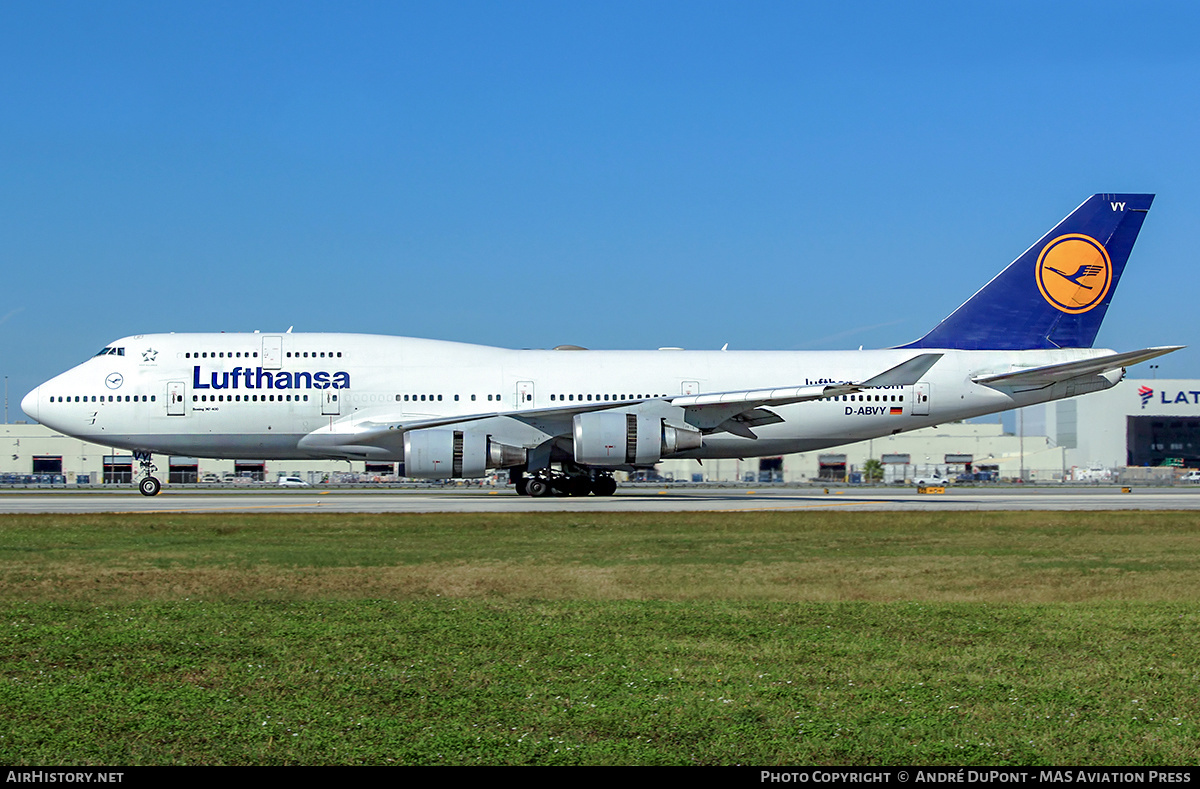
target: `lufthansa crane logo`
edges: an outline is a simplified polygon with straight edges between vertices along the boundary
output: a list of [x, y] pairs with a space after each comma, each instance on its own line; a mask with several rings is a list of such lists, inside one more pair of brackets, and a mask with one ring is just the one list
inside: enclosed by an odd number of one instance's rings
[[1040, 292], [1049, 303], [1062, 312], [1076, 314], [1088, 312], [1102, 302], [1109, 290], [1112, 280], [1112, 264], [1105, 247], [1095, 239], [1083, 234], [1070, 234], [1056, 237], [1044, 247], [1038, 259], [1035, 274]]

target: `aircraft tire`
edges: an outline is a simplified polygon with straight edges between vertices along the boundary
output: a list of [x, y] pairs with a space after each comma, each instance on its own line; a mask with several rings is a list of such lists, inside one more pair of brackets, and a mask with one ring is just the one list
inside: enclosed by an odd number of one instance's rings
[[157, 495], [160, 491], [161, 487], [161, 483], [155, 477], [146, 477], [139, 482], [139, 491], [142, 495], [150, 497]]
[[517, 494], [523, 496], [530, 495], [527, 488], [528, 480], [522, 477], [518, 479], [514, 482], [514, 487]]
[[543, 497], [549, 495], [550, 491], [550, 486], [546, 481], [537, 478], [527, 479], [525, 487], [527, 494], [532, 497]]
[[602, 476], [591, 482], [591, 492], [597, 496], [610, 496], [614, 494], [617, 488], [617, 482], [610, 476]]

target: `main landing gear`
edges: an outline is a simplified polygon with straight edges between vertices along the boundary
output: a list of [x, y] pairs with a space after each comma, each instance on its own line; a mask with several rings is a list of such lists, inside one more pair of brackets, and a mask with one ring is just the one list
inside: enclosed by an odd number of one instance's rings
[[515, 470], [509, 474], [517, 493], [533, 497], [556, 496], [586, 496], [590, 494], [598, 496], [611, 496], [616, 492], [617, 484], [611, 473], [606, 471], [588, 471], [578, 468], [567, 471], [557, 471], [546, 468], [528, 474]]
[[139, 462], [140, 474], [146, 475], [138, 482], [139, 492], [145, 496], [155, 496], [161, 491], [161, 482], [152, 475], [157, 470], [157, 466], [152, 462], [152, 453], [143, 451], [133, 451], [133, 457]]

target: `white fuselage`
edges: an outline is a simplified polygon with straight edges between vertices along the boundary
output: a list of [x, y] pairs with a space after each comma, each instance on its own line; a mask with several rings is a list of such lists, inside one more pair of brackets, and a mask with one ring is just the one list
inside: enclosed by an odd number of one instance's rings
[[[300, 446], [313, 431], [336, 432], [375, 422], [404, 423], [443, 418], [643, 401], [642, 406], [670, 410], [669, 397], [770, 387], [793, 387], [865, 380], [925, 351], [908, 349], [804, 352], [515, 350], [413, 338], [331, 333], [297, 334], [208, 333], [139, 335], [112, 342], [105, 351], [37, 388], [21, 404], [30, 417], [66, 434], [106, 446], [195, 457], [283, 459], [329, 457], [338, 454]], [[978, 376], [1096, 357], [1111, 352], [1095, 349], [1010, 351], [947, 351], [917, 384], [770, 408], [782, 421], [753, 428], [757, 439], [718, 431], [704, 436], [702, 447], [678, 453], [676, 457], [748, 457], [814, 450], [1106, 388], [1120, 379], [1119, 371], [1068, 386], [1058, 385], [1020, 392], [973, 383]], [[531, 446], [547, 438], [526, 430], [508, 441]]]

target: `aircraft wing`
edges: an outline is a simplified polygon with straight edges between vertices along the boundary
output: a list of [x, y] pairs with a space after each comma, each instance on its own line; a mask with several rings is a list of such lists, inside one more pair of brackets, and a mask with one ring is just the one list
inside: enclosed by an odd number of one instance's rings
[[[567, 434], [574, 416], [583, 413], [624, 408], [652, 402], [662, 402], [685, 409], [685, 421], [701, 429], [714, 428], [734, 416], [754, 413], [763, 406], [777, 406], [855, 393], [869, 388], [889, 386], [908, 386], [915, 383], [942, 357], [942, 353], [927, 353], [918, 355], [892, 368], [861, 382], [733, 391], [728, 392], [575, 404], [570, 406], [489, 413], [467, 416], [452, 416], [398, 423], [387, 429], [413, 430], [482, 420], [497, 417], [505, 417], [540, 426], [560, 421], [568, 426], [560, 431]], [[772, 421], [783, 421], [776, 416]]]
[[[682, 407], [687, 411], [686, 422], [703, 430], [723, 429], [747, 437], [754, 437], [745, 427], [746, 419], [737, 419], [743, 415], [751, 419], [772, 413], [761, 408], [765, 406], [777, 406], [855, 393], [870, 388], [889, 386], [908, 386], [914, 384], [942, 357], [942, 353], [928, 353], [918, 355], [892, 368], [861, 382], [816, 385], [790, 388], [762, 389], [692, 395], [665, 398], [673, 405]], [[755, 424], [767, 424], [758, 420]], [[783, 421], [777, 417], [773, 421]]]
[[1079, 361], [1056, 364], [977, 377], [972, 380], [978, 384], [994, 387], [1040, 388], [1071, 379], [1089, 375], [1101, 374], [1152, 359], [1180, 349], [1186, 346], [1164, 346], [1129, 352], [1112, 354]]
[[[706, 394], [583, 403], [559, 407], [423, 418], [375, 414], [360, 420], [338, 422], [314, 431], [300, 440], [300, 447], [317, 451], [330, 450], [367, 456], [379, 449], [396, 447], [401, 443], [403, 433], [416, 430], [474, 423], [492, 422], [489, 428], [505, 423], [511, 427], [504, 432], [524, 436], [523, 445], [536, 445], [552, 437], [570, 435], [576, 414], [634, 407], [652, 408], [657, 404], [682, 408], [682, 420], [705, 433], [726, 431], [750, 438], [756, 438], [749, 428], [784, 421], [780, 417], [762, 406], [777, 406], [853, 393], [869, 388], [887, 386], [907, 386], [915, 383], [942, 357], [940, 353], [920, 354], [865, 381], [795, 387], [745, 390]], [[524, 429], [510, 430], [518, 422]]]

